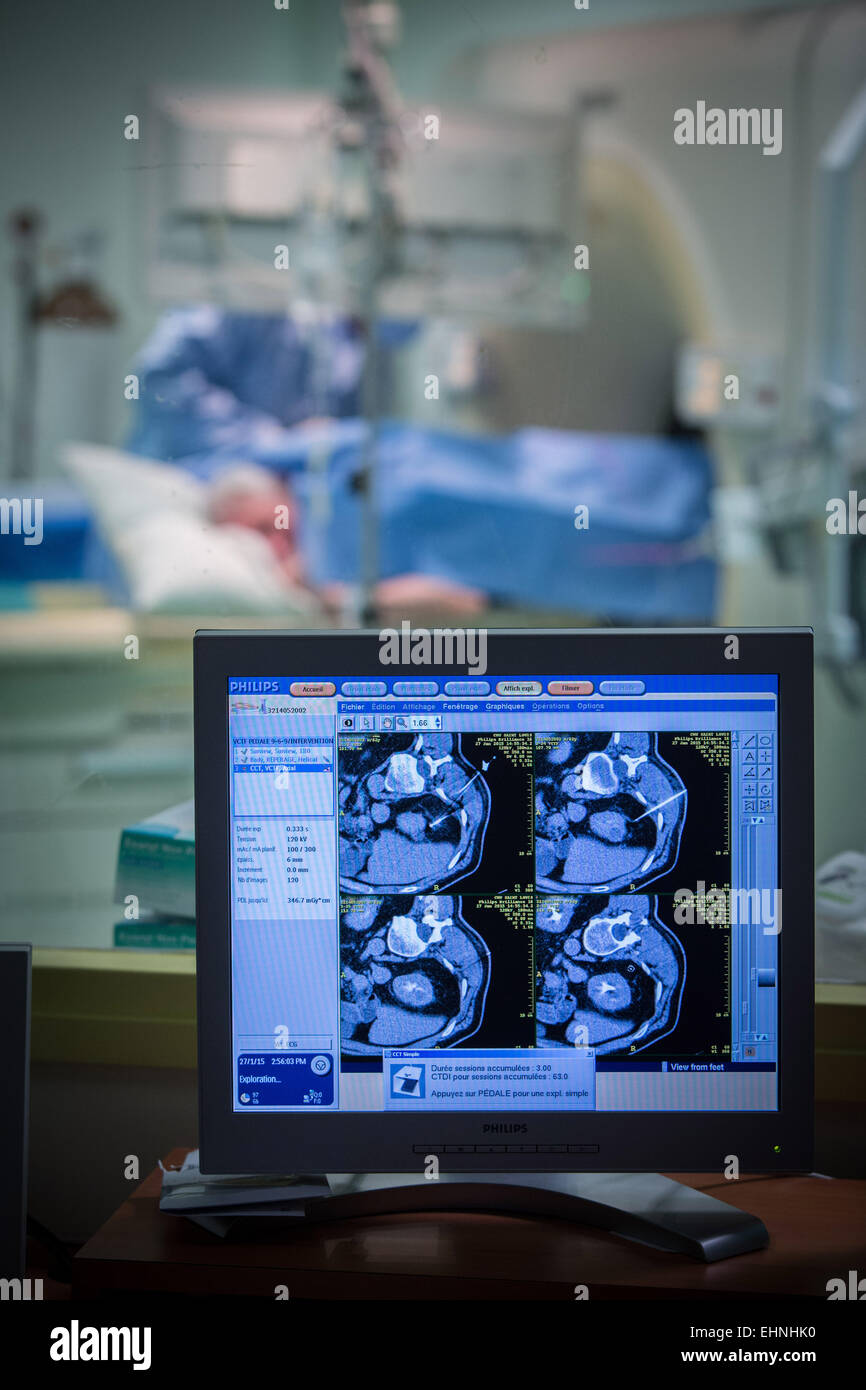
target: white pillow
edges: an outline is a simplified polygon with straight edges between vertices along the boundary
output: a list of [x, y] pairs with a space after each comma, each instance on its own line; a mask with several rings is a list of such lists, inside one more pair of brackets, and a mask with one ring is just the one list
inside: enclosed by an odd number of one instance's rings
[[172, 465], [97, 446], [74, 444], [66, 448], [62, 461], [87, 496], [104, 537], [122, 568], [130, 593], [130, 605], [135, 611], [152, 613], [279, 614], [317, 614], [321, 608], [314, 596], [288, 583], [265, 538], [250, 528], [211, 524], [206, 515], [208, 485]]
[[169, 513], [155, 514], [128, 528], [116, 541], [117, 552], [130, 586], [133, 607], [138, 611], [154, 613], [194, 613], [207, 612], [224, 614], [314, 612], [318, 606], [313, 596], [292, 588], [285, 580], [264, 537], [249, 528], [213, 525], [194, 517]]
[[85, 493], [102, 530], [109, 541], [123, 528], [152, 514], [174, 513], [206, 517], [207, 486], [200, 480], [174, 465], [133, 455], [117, 449], [73, 442], [63, 449], [62, 463]]

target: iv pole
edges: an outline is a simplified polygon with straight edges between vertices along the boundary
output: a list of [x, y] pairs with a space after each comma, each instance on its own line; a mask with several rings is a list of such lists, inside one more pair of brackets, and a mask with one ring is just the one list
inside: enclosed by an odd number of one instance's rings
[[30, 480], [34, 473], [34, 432], [37, 355], [36, 331], [37, 287], [36, 277], [39, 225], [38, 213], [22, 211], [12, 216], [11, 228], [16, 254], [14, 269], [18, 334], [17, 364], [12, 413], [13, 420], [11, 446], [11, 478], [17, 481]]
[[394, 253], [396, 211], [388, 177], [400, 158], [399, 106], [391, 75], [376, 39], [373, 17], [365, 0], [347, 0], [342, 11], [347, 29], [348, 53], [344, 68], [344, 85], [339, 104], [349, 118], [358, 125], [367, 197], [367, 249], [363, 264], [359, 306], [365, 348], [361, 395], [363, 417], [366, 423], [360, 467], [354, 482], [361, 501], [360, 550], [360, 586], [344, 618], [345, 626], [374, 626], [375, 611], [374, 592], [379, 570], [379, 523], [377, 485], [379, 435], [381, 416], [381, 346], [377, 329], [381, 285], [391, 265]]

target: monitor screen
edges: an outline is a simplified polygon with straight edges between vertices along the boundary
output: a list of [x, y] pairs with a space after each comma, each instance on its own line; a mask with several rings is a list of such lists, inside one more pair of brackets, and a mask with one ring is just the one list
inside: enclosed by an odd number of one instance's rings
[[232, 1109], [242, 1112], [776, 1111], [778, 1104], [778, 678], [773, 675], [651, 675], [637, 671], [450, 679], [345, 679], [333, 674], [228, 679], [231, 888]]

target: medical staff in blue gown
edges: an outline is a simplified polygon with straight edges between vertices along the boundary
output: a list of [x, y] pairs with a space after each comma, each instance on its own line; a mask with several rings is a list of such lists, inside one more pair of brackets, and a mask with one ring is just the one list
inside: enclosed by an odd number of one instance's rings
[[[139, 378], [139, 409], [128, 447], [137, 454], [179, 463], [206, 477], [226, 462], [242, 459], [281, 469], [294, 461], [298, 448], [289, 431], [309, 419], [358, 416], [361, 408], [361, 384], [365, 348], [361, 325], [349, 317], [322, 313], [254, 314], [203, 306], [172, 311], [162, 319], [133, 366]], [[415, 324], [390, 321], [379, 324], [377, 337], [384, 348], [399, 346], [415, 332]], [[382, 372], [387, 375], [388, 354], [381, 354]]]

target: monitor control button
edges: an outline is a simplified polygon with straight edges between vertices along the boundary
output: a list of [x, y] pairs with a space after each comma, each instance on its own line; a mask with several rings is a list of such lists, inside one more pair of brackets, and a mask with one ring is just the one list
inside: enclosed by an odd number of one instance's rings
[[583, 697], [591, 695], [594, 689], [593, 683], [589, 681], [566, 680], [550, 681], [547, 686], [548, 694], [552, 696], [569, 697]]
[[496, 694], [502, 697], [516, 697], [539, 696], [542, 691], [541, 682], [533, 680], [504, 680], [498, 682], [496, 686]]
[[397, 681], [393, 683], [392, 691], [395, 697], [408, 698], [429, 698], [438, 695], [439, 687], [437, 681]]
[[316, 1075], [323, 1076], [327, 1075], [331, 1069], [331, 1062], [330, 1058], [324, 1055], [316, 1055], [311, 1062], [311, 1069]]
[[334, 683], [325, 681], [319, 682], [299, 682], [290, 683], [290, 694], [296, 698], [331, 697], [335, 695], [336, 687]]
[[358, 698], [383, 697], [387, 695], [387, 684], [383, 681], [345, 681], [340, 684], [343, 697]]
[[453, 697], [482, 697], [490, 694], [490, 685], [488, 681], [474, 680], [457, 680], [446, 682], [444, 688], [446, 695]]
[[644, 695], [646, 687], [644, 682], [633, 680], [609, 680], [600, 682], [599, 691], [602, 695], [613, 696], [633, 696]]

